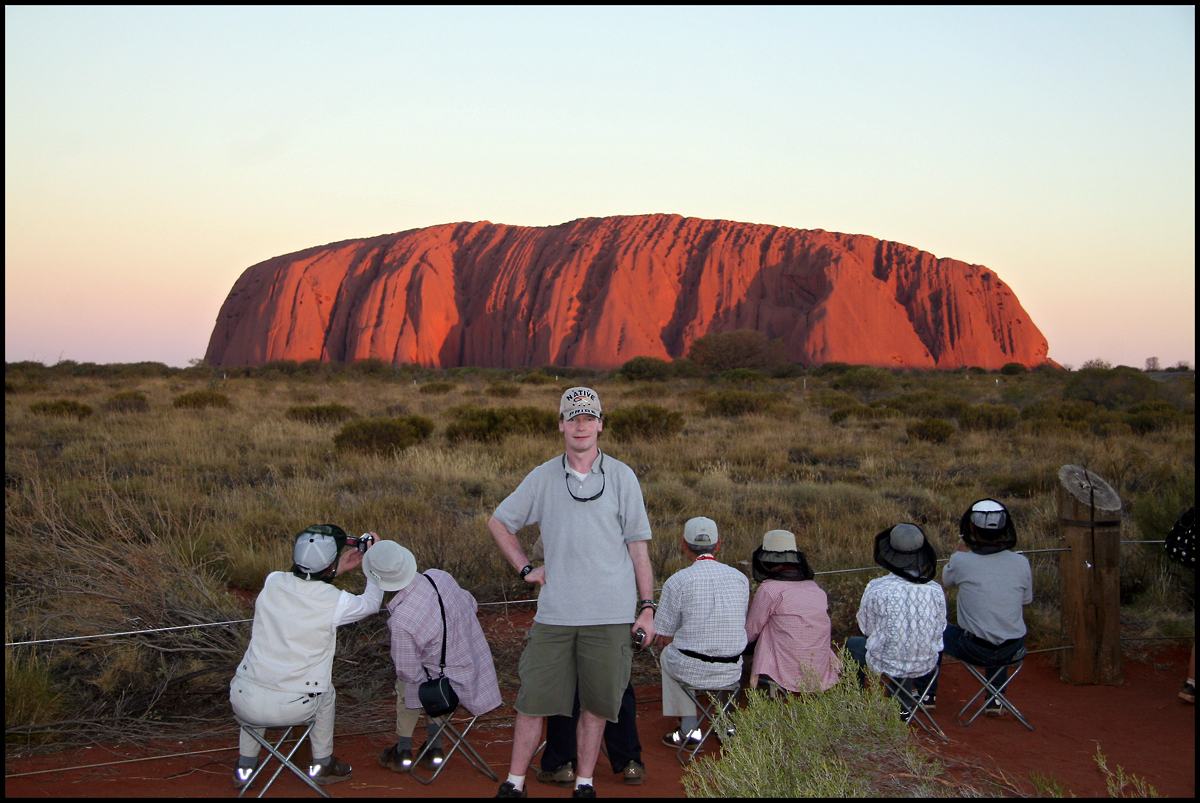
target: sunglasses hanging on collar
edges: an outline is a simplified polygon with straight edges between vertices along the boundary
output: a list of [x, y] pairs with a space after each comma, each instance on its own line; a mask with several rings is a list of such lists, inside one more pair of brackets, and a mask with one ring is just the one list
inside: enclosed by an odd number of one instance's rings
[[583, 498], [577, 496], [571, 491], [569, 482], [571, 475], [571, 471], [567, 469], [566, 456], [564, 453], [562, 460], [564, 471], [564, 479], [568, 492], [575, 501], [582, 502], [588, 502], [596, 500], [602, 496], [606, 487], [606, 480], [605, 473], [603, 469], [603, 453], [599, 452], [600, 467], [599, 468], [602, 479], [602, 487], [598, 493], [591, 497]]

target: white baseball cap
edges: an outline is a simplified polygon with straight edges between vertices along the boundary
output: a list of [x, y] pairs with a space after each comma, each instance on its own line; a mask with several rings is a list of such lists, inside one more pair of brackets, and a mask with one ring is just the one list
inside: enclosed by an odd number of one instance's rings
[[686, 522], [684, 530], [684, 541], [694, 546], [715, 546], [719, 540], [717, 525], [712, 519], [705, 517], [695, 517]]
[[569, 421], [578, 415], [587, 414], [601, 419], [601, 407], [597, 393], [592, 389], [585, 387], [573, 387], [564, 392], [560, 402], [560, 416], [565, 421]]

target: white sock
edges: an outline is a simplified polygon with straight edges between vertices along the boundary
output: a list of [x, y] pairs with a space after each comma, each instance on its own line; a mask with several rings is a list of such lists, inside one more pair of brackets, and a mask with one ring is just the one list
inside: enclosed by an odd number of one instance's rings
[[525, 776], [520, 774], [520, 776], [509, 774], [506, 782], [512, 783], [516, 790], [521, 791], [523, 788], [525, 781]]
[[585, 778], [577, 775], [576, 784], [576, 789], [583, 785], [593, 786], [593, 778], [591, 777]]

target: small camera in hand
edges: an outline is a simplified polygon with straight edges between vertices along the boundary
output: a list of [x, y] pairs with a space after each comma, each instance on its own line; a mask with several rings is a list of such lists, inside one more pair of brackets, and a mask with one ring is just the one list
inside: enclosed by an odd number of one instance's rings
[[352, 546], [356, 548], [359, 553], [365, 553], [370, 545], [375, 542], [375, 537], [369, 533], [365, 533], [357, 538], [348, 536], [346, 540], [348, 546]]
[[645, 631], [639, 628], [634, 633], [632, 639], [632, 646], [636, 649], [641, 649], [645, 646], [646, 635]]

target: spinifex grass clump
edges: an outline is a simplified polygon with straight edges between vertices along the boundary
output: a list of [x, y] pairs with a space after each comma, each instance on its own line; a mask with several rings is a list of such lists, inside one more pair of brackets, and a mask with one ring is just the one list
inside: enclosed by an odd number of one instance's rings
[[321, 405], [309, 405], [295, 406], [288, 409], [285, 414], [288, 419], [308, 423], [320, 425], [335, 424], [357, 416], [354, 410], [344, 405], [336, 403]]
[[101, 407], [107, 412], [131, 412], [144, 413], [149, 412], [150, 408], [149, 400], [145, 394], [137, 391], [118, 392], [110, 397]]
[[80, 420], [93, 414], [93, 408], [87, 404], [65, 399], [32, 403], [29, 408], [31, 412], [41, 415], [59, 417], [73, 417]]
[[456, 419], [446, 427], [446, 438], [451, 444], [466, 440], [481, 442], [496, 442], [512, 434], [551, 434], [556, 432], [557, 416], [553, 410], [540, 407], [526, 406], [511, 408], [478, 408], [468, 405], [461, 405], [448, 411]]
[[388, 455], [425, 441], [433, 432], [435, 425], [431, 420], [417, 415], [407, 415], [394, 418], [374, 419], [348, 422], [334, 438], [334, 444], [340, 450], [345, 450]]
[[754, 798], [784, 799], [802, 797], [834, 798], [913, 796], [959, 796], [977, 791], [968, 786], [942, 780], [943, 767], [917, 746], [893, 699], [885, 697], [877, 677], [871, 677], [866, 689], [859, 689], [851, 658], [842, 651], [843, 674], [837, 684], [824, 692], [771, 699], [765, 692], [747, 691], [747, 705], [719, 721], [715, 732], [722, 733], [732, 726], [734, 733], [722, 739], [720, 760], [707, 756], [689, 764], [682, 779], [689, 797]]
[[426, 395], [443, 395], [448, 393], [455, 389], [455, 383], [436, 381], [419, 386], [419, 392]]
[[746, 390], [730, 389], [701, 395], [700, 400], [709, 416], [736, 417], [749, 414], [765, 412], [780, 405], [787, 398], [784, 394], [776, 392], [758, 392]]
[[173, 401], [173, 407], [180, 409], [200, 409], [209, 407], [228, 408], [230, 404], [229, 396], [216, 390], [201, 389], [184, 393], [176, 397]]
[[636, 439], [659, 440], [675, 436], [683, 430], [685, 420], [682, 414], [657, 405], [647, 404], [637, 404], [629, 407], [617, 408], [606, 414], [604, 419], [605, 433], [615, 440], [629, 440]]
[[917, 440], [926, 441], [938, 444], [943, 443], [951, 439], [957, 431], [956, 427], [947, 421], [936, 418], [929, 418], [913, 422], [908, 425], [906, 430], [910, 438]]

